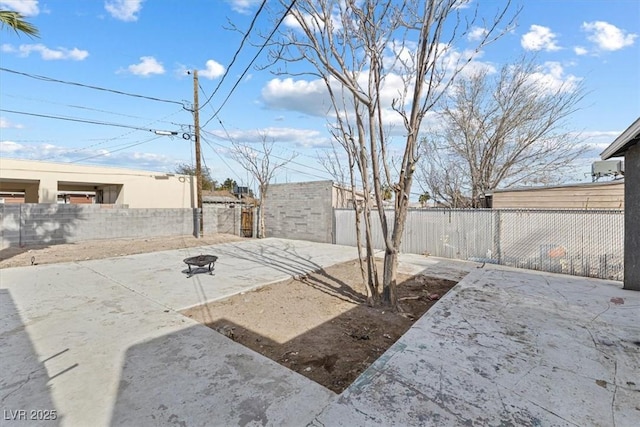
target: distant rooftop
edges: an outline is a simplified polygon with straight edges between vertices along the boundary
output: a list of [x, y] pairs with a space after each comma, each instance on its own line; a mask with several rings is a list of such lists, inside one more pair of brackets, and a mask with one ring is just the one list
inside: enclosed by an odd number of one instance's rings
[[592, 187], [605, 186], [619, 184], [624, 183], [624, 179], [618, 179], [609, 181], [597, 182], [575, 183], [558, 185], [540, 186], [515, 187], [511, 188], [499, 189], [493, 191], [492, 193], [508, 192], [517, 191], [525, 191], [547, 189], [560, 188], [583, 187]]

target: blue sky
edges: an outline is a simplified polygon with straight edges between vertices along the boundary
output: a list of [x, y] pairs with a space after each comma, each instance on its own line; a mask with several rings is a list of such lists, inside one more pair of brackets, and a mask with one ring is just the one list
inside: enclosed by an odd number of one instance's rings
[[[201, 104], [212, 94], [241, 42], [242, 33], [230, 30], [231, 25], [245, 32], [261, 2], [253, 0], [0, 0], [0, 8], [20, 11], [40, 30], [40, 38], [31, 38], [3, 29], [0, 33], [0, 66], [10, 71], [0, 71], [0, 109], [105, 123], [109, 126], [54, 119], [0, 111], [0, 156], [7, 157], [106, 165], [171, 172], [177, 163], [193, 163], [193, 143], [180, 137], [194, 121], [183, 105], [190, 108], [193, 98], [193, 81], [187, 70], [199, 69]], [[636, 0], [526, 0], [514, 30], [481, 52], [475, 61], [497, 68], [527, 52], [535, 53], [547, 80], [553, 82], [582, 81], [588, 93], [581, 107], [570, 119], [571, 129], [582, 133], [589, 148], [570, 181], [589, 180], [585, 173], [597, 155], [640, 115], [640, 2]], [[239, 78], [238, 87], [216, 117], [204, 127], [203, 156], [215, 180], [222, 181], [228, 177], [251, 186], [255, 184], [244, 170], [229, 157], [230, 138], [240, 143], [256, 143], [264, 133], [276, 143], [276, 154], [285, 157], [297, 152], [297, 158], [277, 175], [276, 182], [330, 179], [316, 159], [329, 146], [330, 136], [320, 100], [322, 85], [311, 77], [286, 77], [252, 67], [241, 80], [240, 76], [257, 51], [258, 33], [270, 31], [281, 12], [276, 2], [269, 2], [270, 12], [258, 16], [255, 32], [236, 60], [223, 85], [201, 113], [201, 123], [208, 122]], [[11, 71], [89, 85], [170, 101], [161, 102], [32, 78]], [[158, 136], [147, 129], [177, 131], [178, 137]], [[497, 2], [484, 1], [479, 7], [493, 13]], [[266, 65], [265, 53], [257, 59], [256, 65]]]

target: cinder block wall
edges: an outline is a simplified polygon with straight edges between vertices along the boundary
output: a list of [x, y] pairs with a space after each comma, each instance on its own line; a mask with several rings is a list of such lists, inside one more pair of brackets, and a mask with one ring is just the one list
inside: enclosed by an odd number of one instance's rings
[[[10, 205], [0, 204], [0, 248], [22, 245], [57, 244], [100, 239], [186, 235], [193, 235], [197, 227], [197, 210], [188, 208], [164, 209], [125, 208], [108, 205], [41, 204], [22, 204]], [[205, 234], [211, 235], [222, 232], [240, 235], [240, 228], [235, 229], [231, 221], [231, 228], [222, 222], [223, 230], [219, 231], [219, 210], [230, 208], [205, 207]]]
[[241, 235], [241, 218], [242, 206], [238, 204], [231, 207], [224, 205], [205, 204], [203, 207], [204, 215], [204, 229], [205, 235], [210, 234], [223, 233], [228, 234]]
[[274, 237], [328, 243], [333, 243], [333, 237], [332, 180], [300, 183], [274, 184], [270, 185], [264, 207], [266, 233], [267, 237]]

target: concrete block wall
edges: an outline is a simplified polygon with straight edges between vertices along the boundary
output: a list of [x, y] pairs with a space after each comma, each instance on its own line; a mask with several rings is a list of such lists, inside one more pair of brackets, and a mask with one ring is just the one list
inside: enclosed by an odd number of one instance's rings
[[203, 208], [204, 218], [204, 232], [211, 234], [222, 233], [226, 234], [241, 235], [241, 219], [242, 205], [235, 205], [231, 207], [224, 205], [204, 204]]
[[[0, 248], [23, 245], [54, 244], [68, 243], [86, 240], [184, 235], [193, 235], [197, 229], [197, 209], [185, 208], [127, 208], [108, 205], [42, 204], [20, 204], [10, 205], [0, 204]], [[240, 235], [240, 227], [234, 225], [240, 223], [240, 213], [237, 214], [238, 221], [230, 221], [231, 226], [219, 222], [218, 210], [224, 209], [215, 207], [210, 209], [205, 208], [205, 233], [209, 235], [220, 233], [229, 233]], [[235, 209], [224, 208], [232, 211]]]
[[264, 205], [266, 236], [326, 243], [333, 243], [333, 214], [332, 203], [333, 185], [332, 181], [317, 181], [315, 182], [276, 184], [270, 185]]

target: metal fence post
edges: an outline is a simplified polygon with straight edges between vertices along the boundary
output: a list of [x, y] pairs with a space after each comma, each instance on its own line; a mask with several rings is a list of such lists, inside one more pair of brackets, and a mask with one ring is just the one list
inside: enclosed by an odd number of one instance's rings
[[494, 247], [496, 252], [495, 257], [500, 265], [502, 264], [501, 241], [501, 210], [493, 210], [494, 224]]

